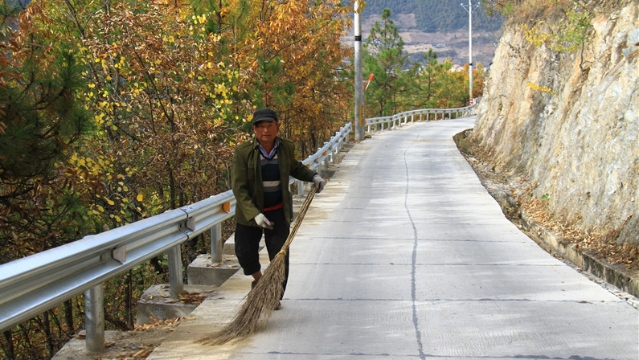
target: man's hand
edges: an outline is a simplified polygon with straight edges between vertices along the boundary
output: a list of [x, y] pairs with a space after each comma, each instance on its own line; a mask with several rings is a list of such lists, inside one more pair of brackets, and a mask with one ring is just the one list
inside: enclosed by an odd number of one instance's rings
[[319, 194], [323, 189], [326, 183], [326, 182], [322, 177], [317, 174], [315, 174], [313, 178], [313, 181], [315, 185], [316, 189], [316, 193]]
[[267, 219], [264, 214], [260, 213], [254, 217], [254, 219], [259, 227], [266, 229], [273, 230], [274, 223]]

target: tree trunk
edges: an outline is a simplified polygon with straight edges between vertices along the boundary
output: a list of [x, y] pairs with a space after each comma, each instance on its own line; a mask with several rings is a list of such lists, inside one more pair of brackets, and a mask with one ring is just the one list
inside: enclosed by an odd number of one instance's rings
[[48, 356], [52, 358], [55, 353], [53, 345], [54, 341], [52, 337], [50, 320], [48, 311], [47, 311], [42, 314], [43, 324], [43, 330], [45, 335], [47, 352]]
[[128, 326], [132, 329], [134, 328], [133, 315], [133, 283], [132, 279], [133, 275], [132, 270], [129, 270], [126, 276], [126, 296], [125, 300], [126, 314], [126, 321]]
[[75, 331], [74, 326], [73, 312], [72, 301], [68, 300], [64, 302], [65, 322], [67, 329], [66, 331], [69, 336], [73, 336], [73, 335]]
[[6, 346], [3, 346], [3, 350], [7, 359], [11, 360], [15, 360], [15, 355], [13, 345], [12, 331], [11, 330], [7, 330], [3, 332], [4, 341], [6, 344]]

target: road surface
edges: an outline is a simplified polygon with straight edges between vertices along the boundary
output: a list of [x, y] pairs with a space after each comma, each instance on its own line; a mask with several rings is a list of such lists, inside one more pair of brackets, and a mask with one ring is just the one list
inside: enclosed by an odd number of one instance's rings
[[281, 310], [274, 312], [265, 329], [238, 343], [220, 346], [199, 345], [195, 341], [223, 324], [236, 309], [249, 288], [251, 280], [238, 273], [221, 287], [219, 297], [205, 301], [149, 359], [279, 359], [286, 360], [323, 359], [370, 360], [410, 359], [639, 359], [639, 311], [544, 251], [505, 218], [499, 206], [484, 188], [453, 142], [452, 135], [473, 126], [474, 118], [412, 124], [397, 130], [380, 132], [353, 147], [342, 161], [336, 174], [313, 202], [291, 247], [291, 274]]

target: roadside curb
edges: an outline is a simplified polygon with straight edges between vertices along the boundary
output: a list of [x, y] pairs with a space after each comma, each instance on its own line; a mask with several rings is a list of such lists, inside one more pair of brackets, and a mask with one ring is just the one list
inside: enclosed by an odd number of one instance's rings
[[533, 240], [545, 250], [554, 255], [563, 258], [582, 269], [582, 270], [599, 278], [627, 293], [635, 297], [639, 297], [639, 271], [632, 271], [625, 269], [618, 265], [604, 263], [590, 254], [578, 250], [573, 244], [569, 244], [563, 241], [561, 237], [549, 229], [533, 221], [527, 213], [521, 210], [521, 229]]

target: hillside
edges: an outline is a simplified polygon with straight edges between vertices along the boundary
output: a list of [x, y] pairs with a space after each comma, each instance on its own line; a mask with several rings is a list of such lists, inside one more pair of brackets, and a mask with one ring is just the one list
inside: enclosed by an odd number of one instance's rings
[[[639, 179], [639, 115], [639, 4], [632, 1], [613, 2], [594, 1], [584, 5], [573, 5], [570, 1], [562, 8], [533, 9], [528, 17], [520, 15], [518, 21], [510, 21], [505, 27], [478, 112], [478, 118], [472, 138], [495, 172], [524, 181], [529, 187], [519, 200], [535, 203], [545, 217], [552, 217], [560, 228], [571, 231], [571, 241], [577, 248], [614, 262], [636, 267], [638, 263], [639, 231]], [[573, 35], [579, 27], [583, 37], [561, 37], [567, 28]], [[572, 23], [566, 14], [583, 20]]]
[[[376, 15], [381, 15], [383, 8], [389, 8], [393, 14], [399, 17], [403, 14], [413, 14], [415, 21], [406, 29], [413, 29], [431, 33], [438, 32], [446, 33], [468, 28], [468, 14], [464, 7], [460, 6], [462, 2], [467, 8], [468, 0], [367, 0], [363, 15], [366, 18]], [[476, 5], [473, 9], [473, 30], [493, 32], [499, 30], [503, 22], [500, 16], [491, 17], [485, 14], [483, 8]]]
[[[411, 61], [422, 61], [422, 54], [431, 49], [436, 52], [441, 60], [451, 58], [455, 64], [468, 64], [468, 12], [460, 5], [459, 1], [411, 0], [396, 1], [392, 0], [369, 0], [363, 14], [362, 34], [365, 38], [375, 21], [381, 20], [382, 9], [387, 8], [391, 9], [391, 17], [400, 30], [400, 34], [405, 42], [405, 49], [411, 56]], [[481, 7], [473, 8], [473, 63], [482, 63], [486, 68], [492, 61], [501, 32], [502, 18], [498, 16], [492, 17], [485, 15]]]

